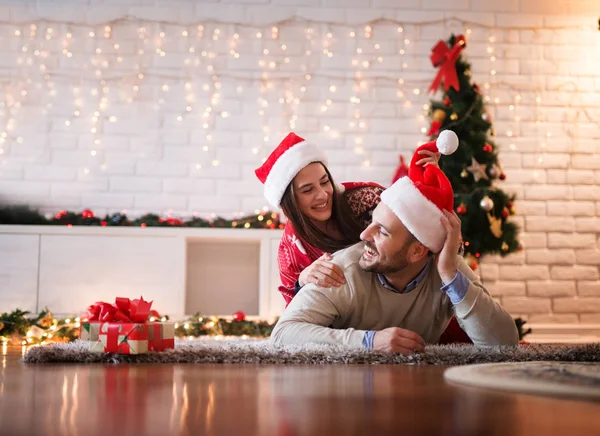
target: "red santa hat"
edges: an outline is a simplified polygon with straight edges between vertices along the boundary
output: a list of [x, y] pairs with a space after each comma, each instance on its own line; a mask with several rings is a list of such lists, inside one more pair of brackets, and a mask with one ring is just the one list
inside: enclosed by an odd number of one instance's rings
[[255, 174], [264, 185], [264, 195], [268, 202], [274, 207], [279, 208], [284, 193], [290, 183], [298, 173], [307, 165], [314, 162], [320, 162], [327, 166], [327, 158], [324, 152], [314, 145], [306, 141], [292, 132], [283, 139], [276, 149], [272, 152], [263, 165], [255, 170]]
[[437, 140], [421, 145], [416, 151], [411, 161], [407, 177], [403, 177], [398, 180], [381, 194], [381, 201], [394, 212], [410, 232], [424, 245], [435, 254], [442, 250], [446, 237], [446, 232], [440, 220], [443, 215], [443, 210], [453, 212], [454, 198], [454, 193], [450, 182], [443, 172], [437, 167], [430, 165], [424, 167], [415, 163], [424, 157], [417, 153], [423, 150], [441, 153], [445, 155], [452, 154], [458, 147], [458, 136], [452, 131], [446, 130], [441, 132]]

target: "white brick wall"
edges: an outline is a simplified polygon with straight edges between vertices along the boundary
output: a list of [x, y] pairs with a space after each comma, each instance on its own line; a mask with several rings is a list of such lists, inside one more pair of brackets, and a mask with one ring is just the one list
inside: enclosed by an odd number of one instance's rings
[[[516, 222], [522, 223], [524, 252], [505, 258], [489, 257], [479, 270], [493, 295], [516, 315], [523, 315], [533, 322], [599, 322], [600, 314], [598, 271], [600, 244], [600, 80], [597, 75], [600, 43], [595, 2], [424, 0], [103, 0], [0, 2], [0, 77], [0, 195], [3, 202], [26, 202], [45, 211], [90, 208], [101, 214], [125, 209], [133, 215], [146, 212], [208, 215], [246, 213], [267, 205], [252, 171], [291, 128], [327, 150], [337, 180], [373, 180], [387, 185], [402, 152], [407, 157], [423, 137], [423, 106], [429, 102], [426, 90], [435, 73], [429, 62], [429, 50], [438, 39], [469, 30], [467, 54], [473, 65], [473, 77], [487, 97], [507, 180], [503, 187], [518, 194]], [[107, 23], [125, 16], [149, 20]], [[365, 37], [365, 24], [382, 19], [371, 24], [370, 39]], [[277, 38], [273, 39], [272, 25], [278, 24]], [[299, 20], [280, 23], [295, 16]]]

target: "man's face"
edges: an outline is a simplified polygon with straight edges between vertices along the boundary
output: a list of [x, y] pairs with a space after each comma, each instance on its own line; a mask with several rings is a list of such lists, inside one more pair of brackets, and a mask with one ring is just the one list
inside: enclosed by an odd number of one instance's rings
[[397, 217], [385, 204], [379, 203], [373, 213], [373, 222], [359, 235], [364, 242], [364, 248], [363, 253], [359, 262], [360, 267], [367, 271], [376, 273], [387, 274], [399, 272], [408, 266], [410, 261], [408, 255], [410, 247], [414, 244], [419, 244]]

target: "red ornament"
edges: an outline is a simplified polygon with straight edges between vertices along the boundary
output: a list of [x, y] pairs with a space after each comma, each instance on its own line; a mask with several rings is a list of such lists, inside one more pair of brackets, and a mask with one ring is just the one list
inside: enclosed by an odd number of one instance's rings
[[510, 217], [510, 212], [508, 208], [505, 207], [502, 211], [501, 213], [502, 217], [506, 219], [506, 217], [507, 219], [509, 215]]
[[179, 219], [170, 217], [169, 217], [165, 220], [164, 220], [160, 222], [164, 222], [166, 221], [169, 225], [174, 226], [176, 226], [183, 225], [183, 221]]
[[489, 144], [485, 144], [487, 145], [484, 145], [483, 150], [488, 153], [493, 151], [493, 147]]
[[86, 209], [81, 212], [81, 216], [84, 218], [92, 218], [95, 216], [93, 212], [89, 209]]
[[451, 105], [452, 101], [449, 97], [446, 97], [445, 99], [444, 97], [443, 104], [447, 106]]
[[100, 221], [102, 222], [100, 223], [102, 227], [106, 227], [107, 226], [107, 222], [103, 220], [104, 221]]
[[466, 206], [464, 204], [460, 204], [456, 209], [456, 212], [461, 215], [462, 215], [466, 214], [467, 210]]
[[480, 89], [478, 85], [477, 84], [473, 84], [473, 90], [477, 93], [479, 94], [480, 93]]
[[499, 179], [503, 181], [506, 180], [506, 176], [505, 173], [501, 173], [499, 176]]
[[475, 255], [476, 258], [478, 258], [482, 255], [478, 252], [476, 252]]
[[479, 265], [475, 262], [472, 262], [470, 266], [473, 271], [477, 270], [478, 266]]
[[240, 322], [244, 321], [246, 318], [246, 316], [244, 312], [242, 311], [238, 311], [233, 314], [233, 317], [235, 321]]
[[427, 136], [433, 136], [438, 134], [442, 125], [442, 122], [440, 121], [434, 121], [436, 120], [432, 121], [429, 131], [427, 132]]
[[507, 206], [509, 209], [513, 207], [513, 203], [512, 201], [508, 201], [507, 204]]
[[68, 213], [64, 210], [62, 210], [58, 212], [55, 216], [56, 219], [60, 219]]
[[140, 227], [141, 226], [143, 228], [147, 227], [146, 226], [146, 223], [141, 223]]

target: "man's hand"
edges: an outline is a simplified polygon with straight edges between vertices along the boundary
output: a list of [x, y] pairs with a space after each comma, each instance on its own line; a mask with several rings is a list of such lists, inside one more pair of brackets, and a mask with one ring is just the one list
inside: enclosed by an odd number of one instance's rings
[[411, 331], [401, 328], [394, 327], [375, 332], [373, 339], [373, 350], [397, 353], [406, 355], [410, 355], [418, 351], [423, 351], [425, 346], [424, 340], [417, 334]]
[[441, 218], [441, 222], [447, 233], [446, 239], [442, 250], [437, 257], [437, 266], [438, 272], [444, 284], [450, 283], [454, 278], [457, 272], [458, 266], [457, 254], [461, 246], [461, 222], [458, 216], [455, 212], [451, 213], [443, 209], [444, 216]]
[[323, 288], [337, 287], [342, 286], [345, 282], [345, 280], [342, 268], [331, 262], [331, 256], [329, 253], [325, 253], [300, 273], [298, 281], [301, 287], [308, 283], [313, 283]]
[[424, 167], [430, 165], [440, 168], [438, 163], [442, 153], [438, 153], [427, 150], [422, 150], [417, 152], [419, 155], [426, 156], [414, 163], [417, 165], [421, 165]]

